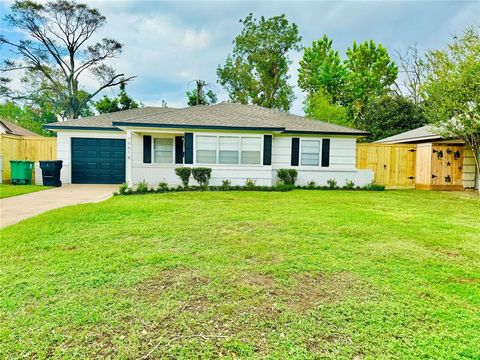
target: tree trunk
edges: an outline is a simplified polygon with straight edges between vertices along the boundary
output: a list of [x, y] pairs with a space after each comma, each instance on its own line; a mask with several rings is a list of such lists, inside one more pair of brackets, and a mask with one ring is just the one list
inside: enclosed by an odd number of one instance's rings
[[480, 141], [477, 142], [476, 139], [472, 138], [474, 139], [465, 139], [468, 145], [471, 147], [474, 158], [476, 169], [476, 177], [474, 181], [475, 181], [474, 187], [479, 179], [479, 183], [478, 194], [480, 198], [480, 145]]

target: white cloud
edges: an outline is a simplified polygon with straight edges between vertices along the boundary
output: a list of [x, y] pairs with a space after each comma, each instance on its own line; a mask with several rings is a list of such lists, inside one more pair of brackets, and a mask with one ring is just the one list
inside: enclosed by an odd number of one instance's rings
[[204, 29], [198, 31], [191, 29], [187, 29], [184, 34], [182, 45], [187, 49], [196, 49], [194, 48], [203, 49], [208, 47], [211, 37], [210, 33]]
[[[161, 105], [161, 100], [165, 100], [171, 106], [185, 106], [185, 91], [193, 86], [190, 80], [201, 79], [216, 85], [216, 69], [232, 49], [232, 40], [242, 29], [238, 21], [252, 11], [256, 17], [263, 15], [268, 17], [285, 13], [289, 21], [296, 23], [303, 38], [303, 45], [307, 45], [326, 34], [334, 40], [334, 47], [343, 54], [353, 40], [362, 41], [371, 38], [389, 48], [403, 48], [417, 42], [422, 49], [435, 48], [449, 42], [451, 32], [461, 32], [464, 27], [480, 16], [480, 5], [476, 2], [424, 2], [420, 1], [398, 2], [363, 1], [359, 2], [285, 1], [270, 2], [252, 1], [185, 1], [169, 2], [124, 0], [120, 1], [87, 1], [90, 5], [98, 8], [107, 18], [107, 24], [96, 34], [96, 39], [103, 37], [113, 37], [124, 44], [124, 51], [119, 58], [113, 60], [109, 63], [120, 72], [130, 75], [137, 75], [136, 79], [128, 85], [127, 90], [134, 98], [151, 105]], [[296, 99], [290, 111], [301, 114], [304, 94], [296, 87], [298, 62], [302, 55], [300, 52], [290, 54], [293, 61], [289, 73], [291, 77], [289, 81], [295, 88]], [[96, 88], [97, 82], [90, 76], [84, 76], [81, 84], [91, 91]], [[0, 12], [11, 4], [13, 0], [0, 0]], [[228, 99], [225, 91], [218, 85], [219, 101]], [[118, 89], [111, 89], [106, 94], [116, 93]], [[0, 20], [0, 27], [5, 28], [4, 24]], [[2, 57], [6, 54], [0, 49]]]

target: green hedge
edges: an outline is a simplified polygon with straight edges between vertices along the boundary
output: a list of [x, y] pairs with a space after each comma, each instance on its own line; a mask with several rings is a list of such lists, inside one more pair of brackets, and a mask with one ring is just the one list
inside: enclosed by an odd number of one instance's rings
[[350, 184], [344, 187], [337, 187], [333, 188], [329, 186], [312, 186], [312, 184], [305, 186], [296, 186], [289, 184], [278, 184], [274, 186], [257, 186], [250, 183], [244, 186], [233, 186], [224, 184], [221, 186], [194, 186], [184, 187], [180, 186], [176, 187], [170, 187], [162, 181], [156, 189], [150, 188], [146, 189], [145, 184], [146, 184], [143, 180], [136, 189], [128, 188], [128, 184], [122, 184], [118, 192], [114, 193], [114, 195], [127, 195], [153, 193], [158, 193], [194, 191], [251, 191], [274, 192], [285, 192], [297, 189], [300, 190], [339, 190], [362, 191], [384, 191], [385, 187], [382, 185], [371, 184], [361, 187], [354, 187]]

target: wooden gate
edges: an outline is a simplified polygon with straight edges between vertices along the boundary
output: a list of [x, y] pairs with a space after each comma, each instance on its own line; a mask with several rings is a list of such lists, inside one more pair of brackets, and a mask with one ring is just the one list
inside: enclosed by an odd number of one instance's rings
[[418, 189], [433, 190], [463, 190], [463, 173], [464, 145], [452, 144], [436, 144], [428, 143], [426, 144], [419, 144], [417, 148], [417, 156], [416, 160], [419, 165], [415, 187]]
[[386, 144], [358, 143], [356, 157], [357, 155], [356, 166], [359, 169], [370, 169], [374, 171], [374, 183], [384, 185], [388, 188], [393, 189], [411, 189], [415, 187], [416, 157], [416, 144], [398, 144], [390, 145]]

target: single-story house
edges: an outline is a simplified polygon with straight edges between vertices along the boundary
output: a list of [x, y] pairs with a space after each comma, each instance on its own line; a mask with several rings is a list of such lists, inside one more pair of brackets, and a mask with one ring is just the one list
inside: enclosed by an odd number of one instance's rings
[[9, 135], [21, 137], [41, 137], [41, 135], [37, 134], [18, 125], [14, 123], [1, 119], [0, 120], [0, 134], [4, 134]]
[[214, 105], [202, 105], [180, 109], [147, 107], [49, 124], [44, 127], [57, 132], [58, 159], [63, 161], [61, 179], [63, 183], [127, 183], [134, 186], [145, 179], [152, 187], [165, 180], [170, 186], [182, 183], [175, 173], [175, 168], [183, 166], [196, 167], [208, 167], [212, 169], [211, 185], [221, 185], [222, 180], [230, 180], [232, 185], [244, 185], [247, 179], [254, 179], [257, 185], [270, 186], [277, 182], [276, 171], [281, 168], [294, 168], [298, 170], [298, 184], [306, 184], [312, 180], [319, 185], [326, 184], [328, 179], [335, 179], [340, 186], [349, 180], [360, 186], [368, 184], [374, 179], [372, 170], [356, 170], [356, 139], [367, 136], [366, 132], [258, 106], [227, 103], [221, 103]]
[[417, 189], [445, 190], [478, 189], [479, 185], [479, 178], [474, 156], [471, 148], [461, 139], [446, 139], [439, 135], [431, 125], [426, 125], [421, 127], [405, 132], [377, 141], [376, 143], [387, 144], [416, 144], [416, 173], [415, 180]]

